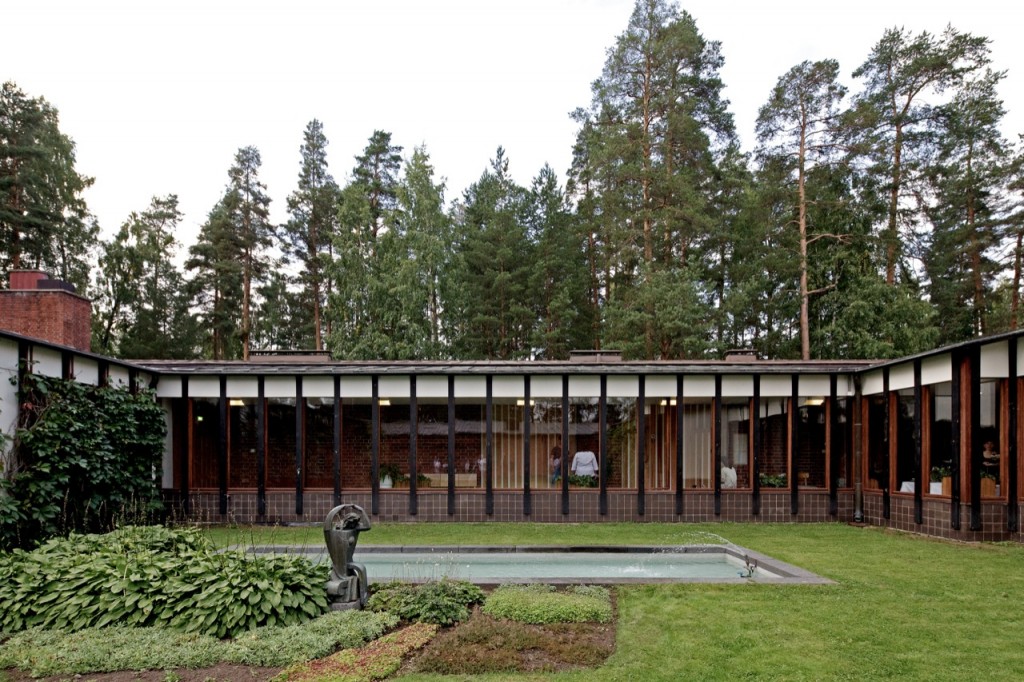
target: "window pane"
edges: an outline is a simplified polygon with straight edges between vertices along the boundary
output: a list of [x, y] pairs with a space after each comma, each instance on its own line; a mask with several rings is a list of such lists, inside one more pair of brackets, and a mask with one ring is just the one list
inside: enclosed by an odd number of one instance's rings
[[788, 471], [789, 415], [788, 406], [789, 400], [785, 398], [761, 398], [759, 419], [760, 435], [759, 471], [760, 475], [759, 485], [768, 488], [788, 488], [789, 480]]

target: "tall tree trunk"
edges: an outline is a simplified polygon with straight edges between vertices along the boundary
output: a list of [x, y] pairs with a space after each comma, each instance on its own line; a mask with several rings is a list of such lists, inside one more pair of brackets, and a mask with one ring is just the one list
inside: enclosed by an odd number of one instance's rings
[[902, 123], [897, 123], [895, 130], [895, 135], [892, 174], [892, 183], [890, 192], [888, 224], [885, 237], [886, 247], [886, 283], [891, 286], [895, 285], [895, 273], [898, 257], [899, 236], [898, 231], [898, 206], [902, 180], [901, 169], [903, 134], [903, 128]]
[[808, 263], [807, 254], [807, 205], [805, 181], [806, 137], [808, 124], [806, 110], [801, 106], [801, 113], [800, 142], [798, 156], [798, 218], [800, 262], [800, 319], [801, 359], [810, 360]]
[[1022, 247], [1024, 247], [1024, 228], [1019, 228], [1017, 234], [1016, 245], [1014, 257], [1013, 286], [1011, 297], [1011, 329], [1018, 329], [1019, 294], [1022, 264]]

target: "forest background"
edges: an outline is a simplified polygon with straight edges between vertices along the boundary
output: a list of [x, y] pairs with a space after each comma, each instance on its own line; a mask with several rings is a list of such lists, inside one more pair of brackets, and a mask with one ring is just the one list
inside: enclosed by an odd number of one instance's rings
[[120, 357], [246, 359], [251, 349], [328, 349], [338, 359], [563, 359], [574, 349], [616, 348], [629, 358], [696, 359], [719, 357], [728, 348], [754, 348], [762, 358], [887, 358], [1017, 327], [1024, 239], [1022, 148], [1000, 131], [1006, 113], [998, 91], [1007, 74], [992, 63], [988, 38], [948, 28], [939, 34], [888, 28], [852, 74], [858, 86], [848, 92], [835, 60], [803, 61], [785, 72], [758, 112], [755, 146], [742, 149], [723, 89], [721, 44], [702, 35], [695, 18], [666, 0], [638, 0], [627, 26], [612, 44], [590, 97], [572, 116], [578, 130], [565, 182], [546, 164], [526, 187], [513, 181], [502, 147], [463, 194], [451, 200], [425, 145], [404, 151], [387, 131], [375, 130], [341, 183], [335, 180], [327, 159], [328, 135], [316, 118], [303, 131], [296, 186], [287, 197], [287, 221], [273, 223], [257, 147], [240, 148], [194, 244], [176, 240], [182, 217], [175, 194], [155, 196], [105, 240], [82, 195], [92, 180], [75, 170], [75, 145], [49, 101], [8, 81], [0, 92], [0, 269], [41, 268], [74, 284], [94, 301], [93, 351]]

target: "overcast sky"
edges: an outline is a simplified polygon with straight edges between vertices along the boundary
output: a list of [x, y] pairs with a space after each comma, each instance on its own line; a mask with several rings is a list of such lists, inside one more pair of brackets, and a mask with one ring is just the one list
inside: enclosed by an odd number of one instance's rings
[[[286, 2], [195, 0], [0, 0], [0, 13], [6, 26], [0, 45], [0, 80], [12, 80], [31, 96], [43, 96], [60, 110], [62, 130], [77, 142], [78, 170], [97, 179], [85, 197], [107, 236], [134, 210], [144, 210], [152, 196], [177, 193], [185, 218], [179, 238], [187, 248], [224, 188], [236, 149], [250, 144], [259, 148], [275, 221], [286, 220], [285, 199], [295, 188], [303, 130], [310, 119], [321, 119], [330, 143], [328, 159], [336, 181], [344, 183], [373, 130], [383, 129], [410, 155], [414, 146], [425, 144], [438, 175], [447, 178], [447, 199], [457, 196], [483, 172], [499, 144], [505, 147], [513, 177], [524, 186], [548, 162], [564, 181], [576, 128], [568, 113], [590, 102], [590, 83], [600, 75], [606, 51], [626, 28], [633, 0], [290, 0]], [[991, 38], [994, 67], [1010, 72], [1000, 88], [1008, 113], [1004, 131], [1015, 139], [1024, 129], [1024, 6], [1005, 0], [856, 0], [841, 3], [805, 0], [702, 0], [681, 2], [706, 38], [721, 41], [725, 64], [722, 75], [744, 148], [752, 148], [754, 118], [779, 76], [800, 61], [836, 58], [852, 91], [858, 87], [849, 77], [889, 26], [939, 33], [946, 25]]]

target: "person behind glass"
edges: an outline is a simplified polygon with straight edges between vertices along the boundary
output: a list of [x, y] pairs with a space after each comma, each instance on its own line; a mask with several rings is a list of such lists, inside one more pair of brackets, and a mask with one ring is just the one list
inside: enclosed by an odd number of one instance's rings
[[555, 446], [551, 448], [550, 455], [550, 483], [553, 484], [557, 483], [560, 478], [561, 468], [561, 454], [562, 454], [560, 446]]
[[982, 461], [984, 470], [994, 473], [998, 472], [1000, 460], [1000, 456], [998, 452], [995, 451], [994, 442], [992, 441], [987, 441], [983, 444]]
[[577, 451], [574, 456], [571, 465], [571, 471], [574, 475], [582, 477], [595, 477], [598, 473], [598, 461], [594, 452], [590, 451]]

